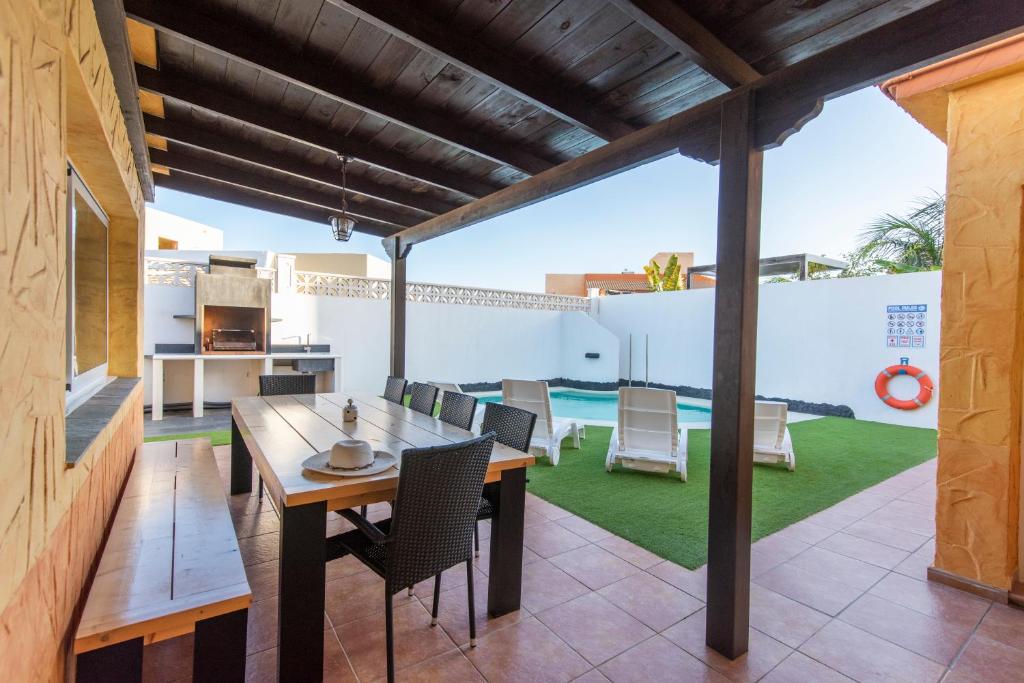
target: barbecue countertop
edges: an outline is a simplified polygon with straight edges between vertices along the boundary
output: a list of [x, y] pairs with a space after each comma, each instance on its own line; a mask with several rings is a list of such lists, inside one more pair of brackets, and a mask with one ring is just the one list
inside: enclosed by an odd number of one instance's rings
[[156, 360], [193, 360], [197, 359], [208, 360], [245, 360], [278, 359], [286, 360], [301, 359], [341, 359], [341, 354], [333, 352], [305, 352], [260, 354], [248, 353], [220, 353], [204, 354], [188, 353], [163, 353], [145, 354], [145, 358]]

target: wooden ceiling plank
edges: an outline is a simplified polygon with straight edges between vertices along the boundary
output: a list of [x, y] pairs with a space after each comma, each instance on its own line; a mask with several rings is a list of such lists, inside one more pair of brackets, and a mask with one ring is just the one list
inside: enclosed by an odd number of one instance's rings
[[[284, 198], [307, 203], [337, 212], [341, 211], [341, 192], [319, 190], [290, 184], [273, 177], [258, 174], [173, 151], [150, 150], [153, 163], [171, 170], [231, 184]], [[348, 209], [352, 216], [400, 226], [408, 226], [416, 222], [415, 218], [399, 212], [352, 201], [350, 197]]]
[[633, 168], [677, 151], [715, 161], [717, 152], [708, 152], [708, 139], [717, 139], [722, 104], [729, 98], [754, 90], [758, 101], [755, 141], [760, 150], [775, 147], [820, 111], [823, 100], [839, 96], [899, 73], [952, 56], [1024, 29], [1024, 3], [1010, 7], [1000, 0], [937, 0], [934, 4], [906, 15], [794, 65], [706, 101], [542, 173], [399, 233], [402, 243], [410, 246], [463, 228]]
[[[145, 123], [150, 136], [163, 145], [151, 144], [153, 148], [167, 150], [167, 141], [212, 153], [226, 158], [251, 164], [340, 189], [341, 183], [340, 171], [320, 164], [311, 163], [260, 148], [245, 142], [183, 124], [147, 116]], [[447, 203], [421, 194], [406, 192], [352, 175], [350, 170], [348, 181], [348, 188], [350, 192], [372, 199], [410, 208], [427, 215], [435, 215], [456, 208], [456, 204]]]
[[434, 19], [408, 1], [378, 2], [374, 0], [326, 0], [365, 21], [391, 33], [423, 50], [499, 87], [572, 124], [610, 141], [635, 130], [626, 123], [596, 109], [591, 105], [517, 63], [488, 45], [464, 34], [450, 30], [448, 26]]
[[611, 0], [619, 9], [644, 27], [720, 81], [731, 88], [753, 82], [762, 76], [757, 71], [705, 27], [676, 4], [659, 0]]
[[188, 79], [138, 66], [136, 68], [140, 89], [228, 119], [232, 119], [275, 135], [334, 153], [343, 153], [366, 163], [471, 197], [483, 197], [499, 188], [444, 172], [430, 165], [412, 161], [401, 154], [377, 148], [362, 142], [266, 109], [253, 103], [195, 83]]
[[440, 140], [481, 157], [532, 174], [550, 168], [553, 164], [522, 149], [485, 136], [460, 124], [449, 116], [421, 107], [409, 107], [405, 100], [396, 99], [350, 79], [339, 79], [329, 64], [315, 64], [291, 51], [288, 46], [267, 36], [254, 40], [252, 36], [239, 33], [236, 28], [210, 17], [199, 15], [191, 7], [154, 0], [126, 0], [126, 9], [132, 19], [191, 44], [199, 49], [198, 54], [209, 52], [228, 60], [241, 62], [260, 69], [290, 84], [386, 119], [390, 122]]
[[[157, 174], [154, 178], [156, 186], [269, 212], [301, 219], [320, 224], [327, 228], [331, 215], [337, 212], [313, 205], [263, 193], [255, 190], [247, 191], [233, 185], [209, 180], [179, 172], [171, 171], [170, 175]], [[355, 230], [377, 236], [385, 237], [399, 230], [399, 227], [368, 220], [357, 222]]]

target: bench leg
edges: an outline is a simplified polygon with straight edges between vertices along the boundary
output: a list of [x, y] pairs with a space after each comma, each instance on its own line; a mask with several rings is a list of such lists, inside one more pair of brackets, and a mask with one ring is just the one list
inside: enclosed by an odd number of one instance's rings
[[230, 493], [233, 495], [252, 492], [252, 461], [251, 456], [242, 438], [236, 422], [232, 415], [231, 442], [231, 470]]
[[140, 637], [77, 655], [76, 674], [76, 681], [83, 683], [101, 682], [108, 683], [137, 683], [142, 680], [143, 662], [143, 638]]
[[193, 679], [196, 683], [236, 681], [240, 682], [245, 680], [246, 656], [247, 609], [243, 609], [196, 622], [193, 664]]

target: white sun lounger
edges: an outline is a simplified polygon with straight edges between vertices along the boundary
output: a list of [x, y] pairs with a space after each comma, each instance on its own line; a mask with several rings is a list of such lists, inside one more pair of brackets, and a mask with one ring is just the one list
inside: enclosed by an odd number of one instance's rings
[[674, 469], [678, 472], [682, 481], [687, 481], [687, 446], [685, 434], [681, 434], [678, 425], [677, 401], [675, 392], [662, 389], [621, 387], [619, 391], [618, 408], [618, 422], [612, 433], [606, 460], [606, 470], [611, 472], [614, 464], [618, 463], [627, 468], [653, 472], [668, 472]]
[[790, 471], [795, 470], [795, 455], [790, 434], [787, 425], [788, 411], [787, 404], [783, 402], [767, 401], [755, 401], [754, 448], [754, 461], [761, 463], [785, 463]]
[[572, 435], [574, 447], [578, 449], [580, 445], [580, 438], [585, 438], [584, 426], [572, 420], [553, 418], [547, 382], [543, 381], [503, 379], [502, 384], [502, 403], [537, 414], [537, 418], [531, 442], [531, 450], [536, 450], [548, 455], [553, 466], [558, 464], [561, 442], [567, 436]]

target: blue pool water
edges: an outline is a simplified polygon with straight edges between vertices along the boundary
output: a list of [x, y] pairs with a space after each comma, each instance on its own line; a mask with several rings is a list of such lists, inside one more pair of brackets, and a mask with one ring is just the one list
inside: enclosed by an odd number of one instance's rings
[[[617, 421], [617, 392], [606, 392], [598, 393], [568, 390], [551, 390], [550, 394], [553, 416], [558, 417], [597, 420], [612, 422]], [[683, 403], [677, 403], [680, 423], [694, 423], [698, 422], [709, 423], [711, 412], [709, 408]], [[481, 397], [479, 402], [501, 402], [501, 395]]]

